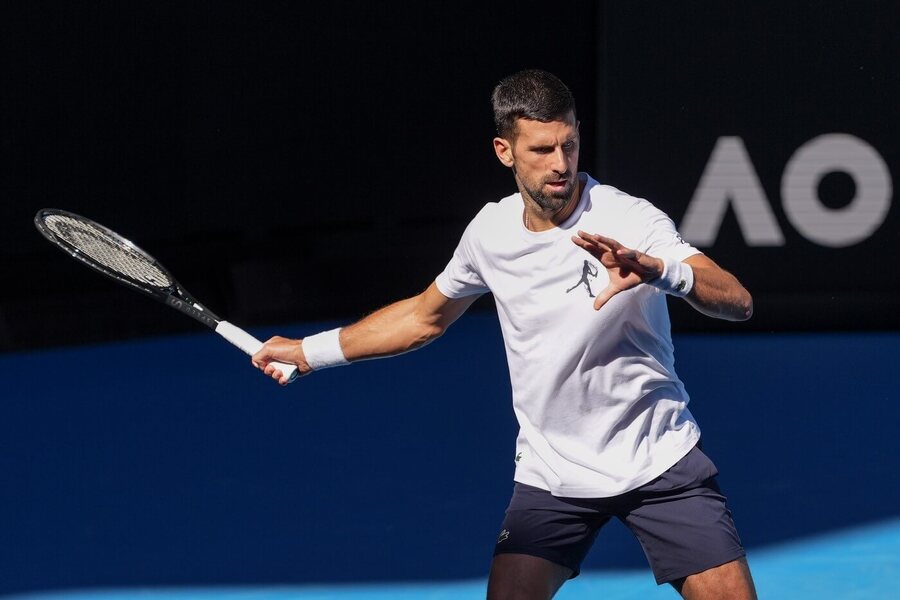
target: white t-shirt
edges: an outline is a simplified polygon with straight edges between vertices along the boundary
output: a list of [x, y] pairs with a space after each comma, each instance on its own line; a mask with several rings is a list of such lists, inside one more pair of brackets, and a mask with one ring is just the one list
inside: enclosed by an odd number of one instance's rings
[[449, 264], [436, 280], [437, 288], [450, 299], [489, 292], [494, 293], [510, 370], [514, 409], [520, 428], [516, 446], [516, 480], [564, 497], [609, 497], [629, 491], [654, 479], [685, 455], [699, 439], [700, 430], [687, 408], [689, 397], [674, 370], [674, 357], [665, 294], [651, 285], [641, 285], [613, 297], [600, 311], [593, 310], [593, 297], [608, 285], [608, 274], [599, 261], [571, 241], [578, 230], [604, 235], [654, 257], [681, 260], [699, 252], [680, 238], [670, 218], [649, 203], [597, 182], [582, 172], [585, 183], [577, 208], [565, 222], [548, 231], [532, 232], [523, 226], [523, 199], [518, 193], [486, 205], [467, 227]]

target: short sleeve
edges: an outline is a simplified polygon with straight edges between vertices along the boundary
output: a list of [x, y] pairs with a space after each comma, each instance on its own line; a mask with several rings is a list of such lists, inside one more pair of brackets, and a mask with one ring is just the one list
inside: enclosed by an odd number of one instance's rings
[[665, 213], [646, 201], [641, 201], [639, 208], [640, 227], [646, 232], [645, 236], [638, 248], [643, 253], [659, 258], [681, 261], [691, 256], [702, 252], [683, 239], [676, 229], [674, 223]]
[[443, 271], [438, 276], [435, 281], [438, 288], [447, 298], [457, 298], [490, 292], [481, 275], [475, 258], [476, 254], [473, 247], [475, 237], [473, 232], [474, 228], [471, 222], [463, 235], [451, 259]]

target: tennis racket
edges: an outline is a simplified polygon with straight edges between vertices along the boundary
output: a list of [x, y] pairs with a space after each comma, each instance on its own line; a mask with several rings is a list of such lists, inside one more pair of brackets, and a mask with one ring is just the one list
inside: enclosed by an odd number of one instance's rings
[[[264, 345], [249, 333], [218, 317], [195, 299], [177, 282], [168, 270], [149, 254], [119, 234], [91, 220], [73, 213], [56, 209], [42, 209], [36, 213], [34, 221], [40, 233], [53, 244], [81, 263], [126, 286], [139, 291], [193, 318], [207, 326], [249, 355], [254, 354]], [[297, 375], [297, 366], [271, 362], [291, 382]]]

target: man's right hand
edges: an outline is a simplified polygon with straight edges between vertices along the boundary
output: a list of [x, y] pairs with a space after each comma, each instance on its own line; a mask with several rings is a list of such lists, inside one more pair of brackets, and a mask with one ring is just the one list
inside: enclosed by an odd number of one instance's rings
[[275, 336], [265, 342], [260, 350], [251, 357], [252, 364], [282, 385], [287, 385], [288, 379], [284, 377], [282, 372], [270, 364], [274, 361], [297, 365], [298, 371], [298, 376], [304, 376], [312, 371], [306, 361], [302, 347], [302, 339], [293, 339]]

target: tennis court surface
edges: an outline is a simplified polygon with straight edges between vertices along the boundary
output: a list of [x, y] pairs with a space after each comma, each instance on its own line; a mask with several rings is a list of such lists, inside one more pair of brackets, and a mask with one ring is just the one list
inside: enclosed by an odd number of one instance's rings
[[[207, 333], [1, 356], [0, 373], [6, 383], [0, 423], [5, 484], [0, 491], [0, 597], [18, 600], [334, 598], [339, 599], [483, 598], [494, 532], [509, 497], [512, 459], [509, 450], [516, 432], [496, 317], [472, 314], [460, 320], [438, 345], [388, 361], [372, 361], [306, 378], [284, 391], [258, 376], [241, 353]], [[896, 334], [852, 333], [742, 336], [682, 335], [676, 341], [678, 368], [692, 394], [691, 407], [704, 429], [705, 447], [716, 460], [762, 599], [900, 599], [900, 486], [896, 479], [897, 425], [900, 415], [894, 384], [900, 337]], [[677, 598], [668, 586], [657, 588], [634, 538], [611, 522], [587, 559], [582, 576], [566, 585], [557, 598]], [[228, 368], [199, 370], [186, 357], [201, 357]], [[446, 378], [447, 364], [457, 364], [468, 377]], [[141, 365], [140, 378], [110, 365]], [[286, 326], [294, 334], [329, 324]], [[421, 390], [432, 386], [436, 397], [423, 404]]]
[[[750, 558], [760, 598], [771, 600], [809, 600], [836, 599], [849, 600], [897, 598], [900, 593], [900, 519], [752, 551]], [[376, 584], [239, 587], [155, 588], [87, 590], [9, 596], [9, 600], [276, 600], [299, 598], [306, 600], [474, 600], [484, 598], [485, 580], [420, 583], [380, 583]], [[670, 586], [656, 586], [649, 572], [645, 571], [589, 571], [567, 584], [557, 596], [558, 600], [574, 600], [602, 598], [609, 600], [652, 599], [678, 598]]]

